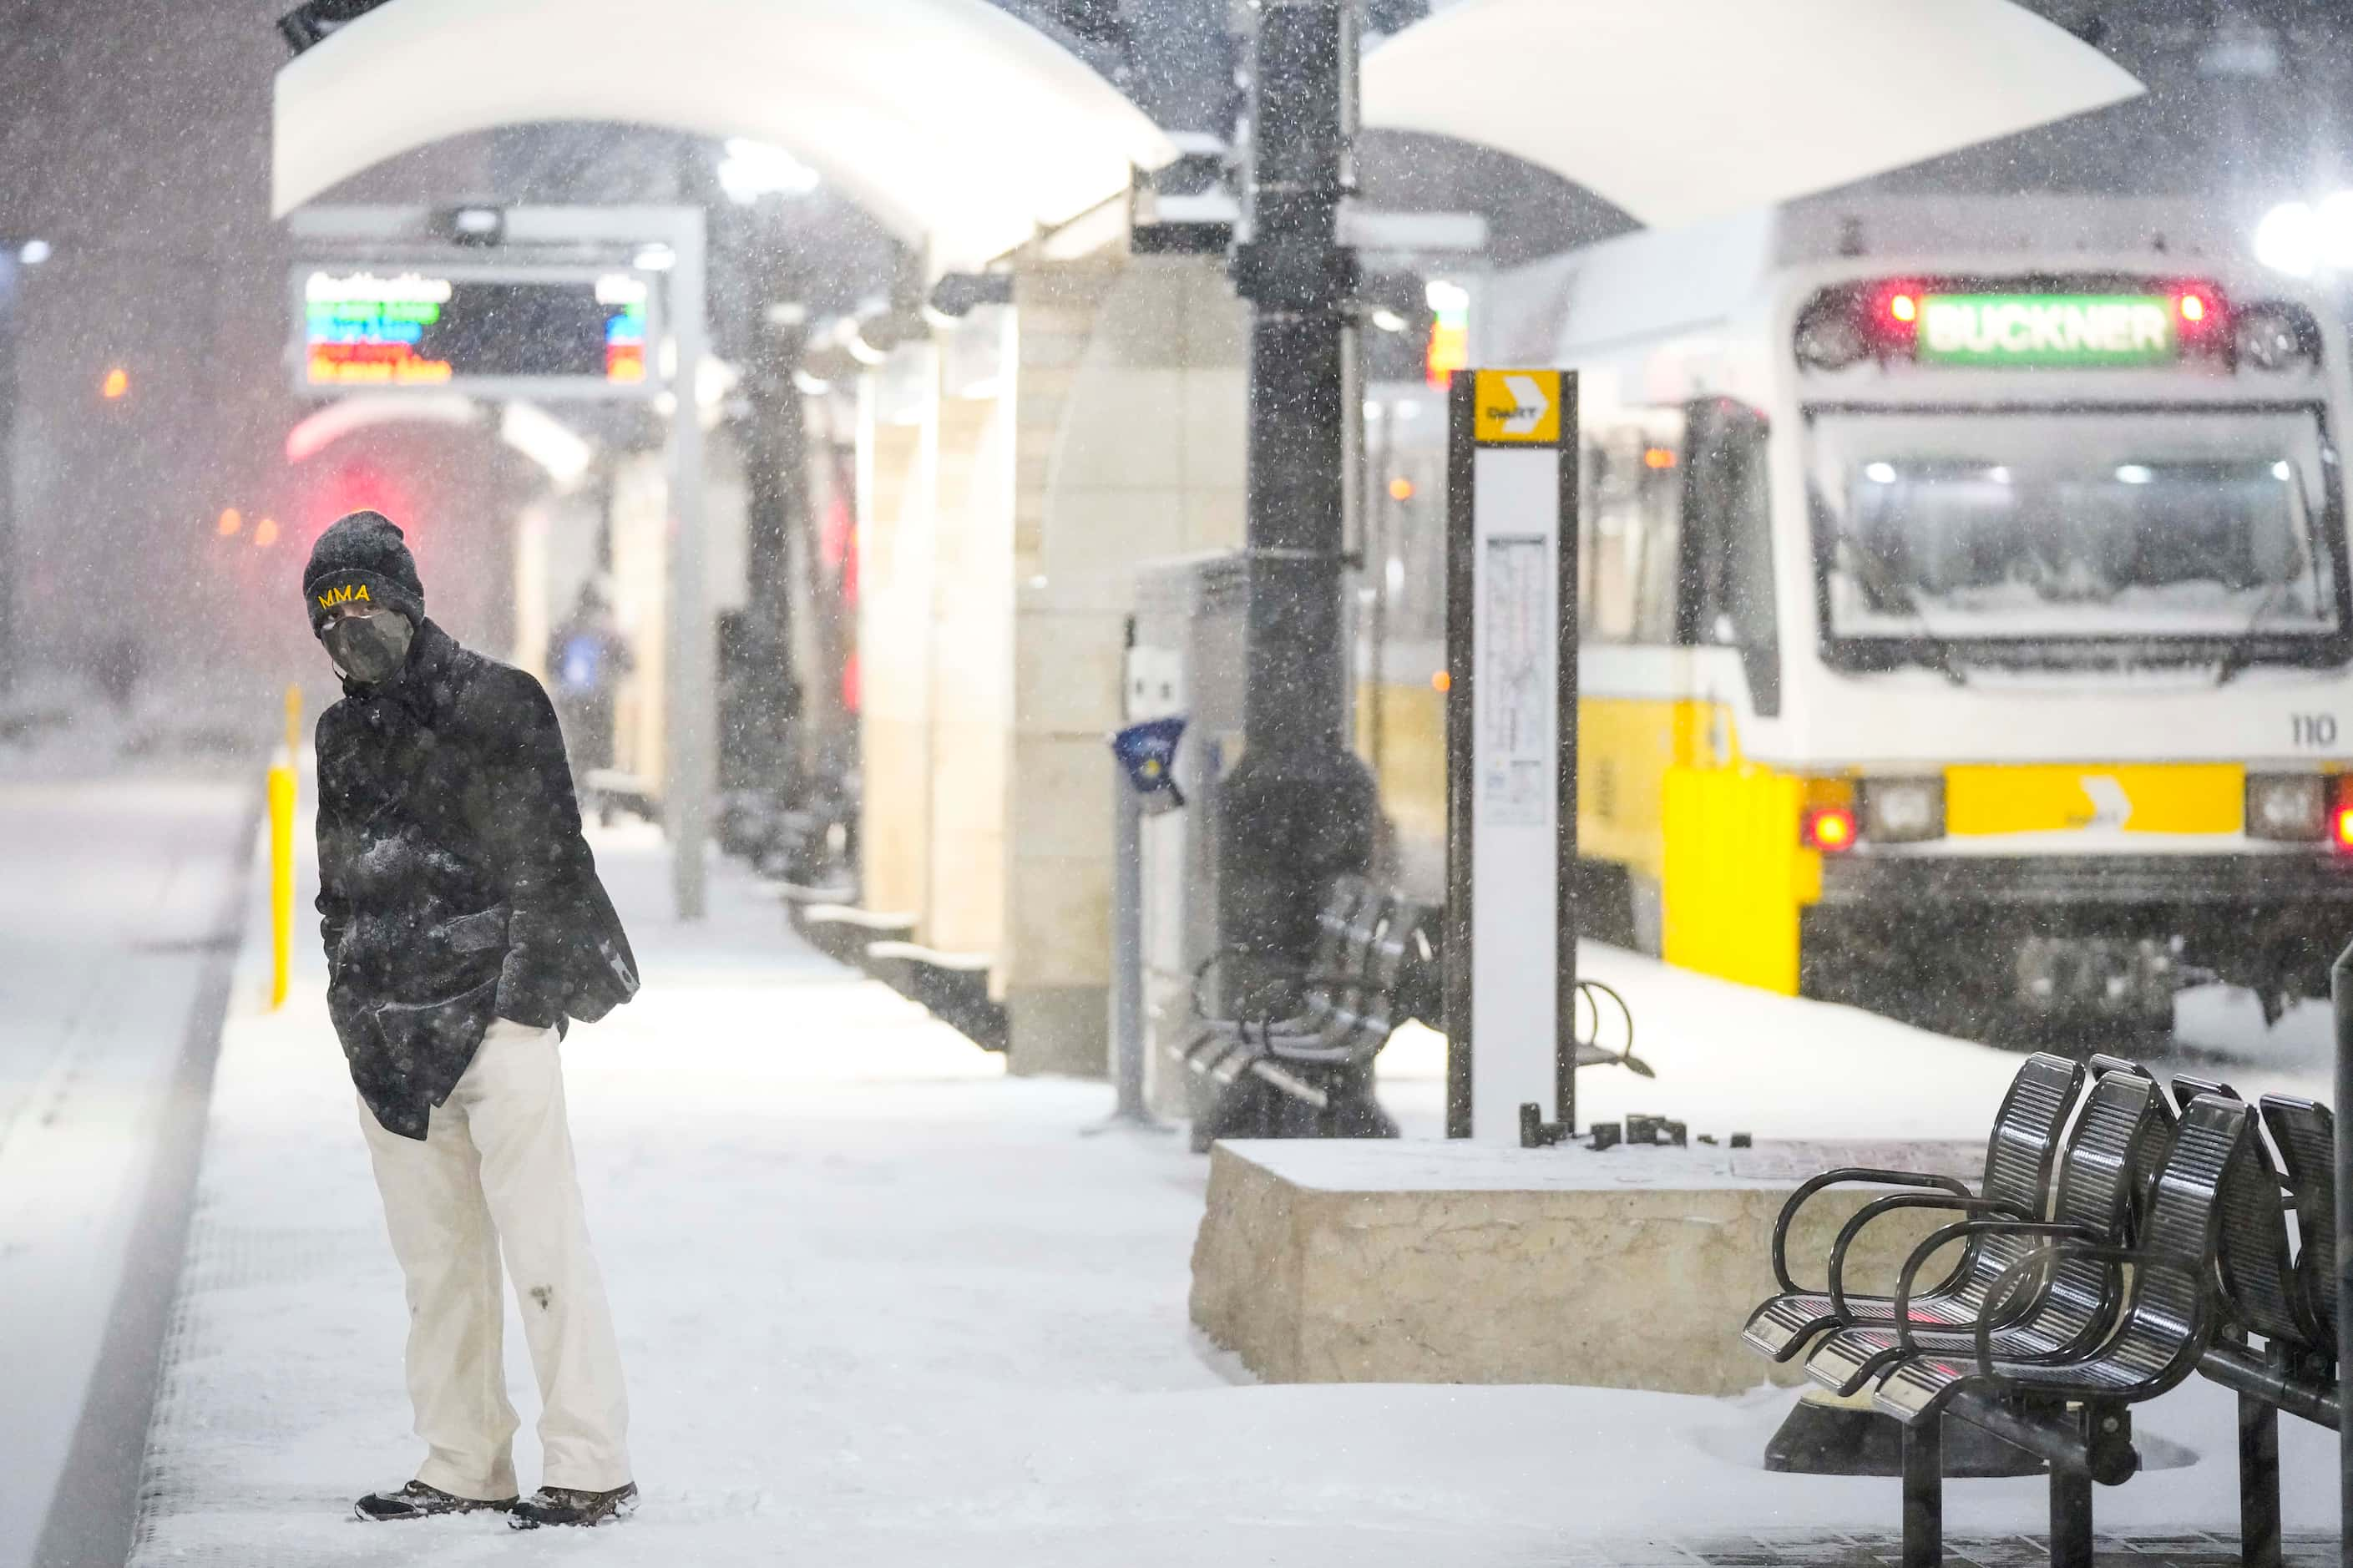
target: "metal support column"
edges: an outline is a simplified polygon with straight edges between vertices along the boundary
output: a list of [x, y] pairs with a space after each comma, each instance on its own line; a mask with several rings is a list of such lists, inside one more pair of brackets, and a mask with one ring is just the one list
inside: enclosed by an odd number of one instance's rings
[[748, 652], [742, 747], [751, 775], [744, 786], [776, 808], [798, 805], [797, 727], [803, 702], [794, 658], [796, 558], [809, 563], [816, 553], [807, 547], [807, 447], [802, 395], [794, 379], [803, 354], [803, 328], [797, 315], [773, 307], [765, 319], [743, 386], [747, 415], [741, 424], [746, 463], [746, 612]]
[[2242, 1562], [2245, 1568], [2280, 1568], [2282, 1558], [2278, 1409], [2266, 1401], [2243, 1393], [2238, 1396], [2238, 1450], [2241, 1512]]
[[2051, 1469], [2049, 1483], [2051, 1546], [2049, 1558], [2052, 1568], [2094, 1568], [2093, 1480], [2086, 1471], [2055, 1464]]
[[680, 920], [699, 920], [706, 914], [706, 851], [715, 777], [715, 645], [710, 607], [703, 499], [702, 435], [697, 395], [698, 374], [704, 353], [705, 229], [702, 214], [693, 211], [678, 225], [670, 242], [674, 256], [668, 284], [677, 355], [671, 387], [676, 400], [671, 436], [670, 509], [675, 530], [670, 562], [664, 799], [671, 840], [674, 902]]
[[1142, 840], [1143, 804], [1122, 769], [1113, 769], [1114, 833], [1110, 1013], [1112, 1053], [1117, 1099], [1111, 1121], [1166, 1131], [1150, 1113], [1145, 1101]]
[[1243, 233], [1231, 262], [1239, 290], [1253, 309], [1248, 449], [1249, 598], [1243, 756], [1221, 786], [1220, 917], [1228, 1008], [1258, 1008], [1278, 977], [1304, 967], [1320, 892], [1332, 877], [1370, 865], [1375, 803], [1371, 775], [1347, 746], [1342, 600], [1345, 317], [1357, 279], [1354, 254], [1338, 242], [1337, 213], [1344, 188], [1345, 83], [1353, 68], [1353, 23], [1340, 0], [1267, 0], [1252, 47], [1250, 178]]
[[1903, 1428], [1902, 1444], [1901, 1568], [1937, 1568], [1942, 1561], [1942, 1418], [1938, 1417]]

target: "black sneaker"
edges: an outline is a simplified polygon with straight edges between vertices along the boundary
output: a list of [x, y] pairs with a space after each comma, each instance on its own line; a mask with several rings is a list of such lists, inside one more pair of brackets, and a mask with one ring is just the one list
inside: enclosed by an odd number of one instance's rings
[[396, 1492], [369, 1494], [357, 1500], [353, 1510], [361, 1521], [383, 1522], [478, 1511], [508, 1511], [518, 1506], [516, 1498], [491, 1500], [459, 1498], [414, 1479]]
[[600, 1492], [543, 1486], [530, 1498], [512, 1506], [509, 1523], [515, 1529], [529, 1529], [545, 1525], [592, 1526], [616, 1521], [634, 1512], [638, 1500], [638, 1488], [631, 1482], [611, 1490]]

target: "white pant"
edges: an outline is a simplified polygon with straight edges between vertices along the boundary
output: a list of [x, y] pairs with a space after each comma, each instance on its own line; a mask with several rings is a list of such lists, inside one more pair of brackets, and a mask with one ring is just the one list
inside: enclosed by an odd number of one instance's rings
[[456, 1497], [492, 1500], [517, 1495], [510, 1444], [520, 1421], [507, 1396], [502, 1359], [501, 1249], [512, 1274], [543, 1402], [543, 1485], [597, 1491], [613, 1489], [632, 1479], [626, 1450], [627, 1404], [610, 1310], [587, 1235], [566, 1117], [556, 1032], [496, 1020], [446, 1103], [431, 1110], [428, 1138], [421, 1142], [385, 1131], [363, 1103], [360, 1112], [396, 1254], [405, 1273], [410, 1320], [406, 1367], [417, 1434], [430, 1448], [417, 1478]]

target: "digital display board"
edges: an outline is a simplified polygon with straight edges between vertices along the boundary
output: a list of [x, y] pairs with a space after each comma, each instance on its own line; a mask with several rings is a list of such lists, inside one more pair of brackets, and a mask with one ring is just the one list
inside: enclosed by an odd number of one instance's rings
[[1920, 297], [1915, 356], [1920, 363], [1953, 365], [2112, 367], [2171, 363], [2181, 355], [2173, 300], [2163, 295], [1927, 294]]
[[415, 387], [596, 392], [642, 389], [648, 380], [649, 286], [644, 278], [625, 272], [475, 275], [460, 271], [305, 268], [297, 278], [301, 309], [298, 383], [312, 392]]

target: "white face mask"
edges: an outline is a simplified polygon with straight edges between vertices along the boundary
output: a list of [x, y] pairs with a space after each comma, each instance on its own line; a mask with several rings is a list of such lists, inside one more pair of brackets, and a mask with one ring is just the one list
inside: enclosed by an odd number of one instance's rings
[[365, 614], [344, 616], [331, 623], [321, 634], [321, 639], [340, 674], [358, 685], [376, 685], [400, 670], [410, 648], [414, 629], [406, 616], [393, 611], [377, 611]]

